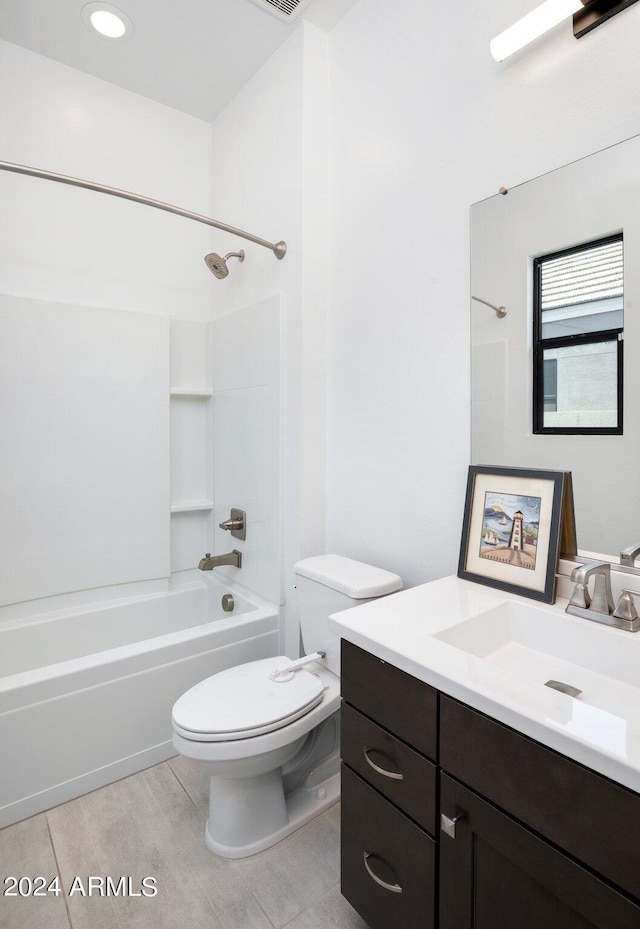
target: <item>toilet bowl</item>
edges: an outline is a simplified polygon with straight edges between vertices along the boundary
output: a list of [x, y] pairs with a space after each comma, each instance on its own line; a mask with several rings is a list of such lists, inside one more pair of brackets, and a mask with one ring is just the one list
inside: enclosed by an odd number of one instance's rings
[[340, 556], [326, 555], [305, 559], [295, 565], [302, 638], [306, 652], [314, 651], [304, 665], [288, 671], [293, 662], [286, 655], [254, 661], [220, 672], [194, 686], [175, 702], [172, 716], [174, 748], [182, 755], [197, 762], [209, 779], [209, 815], [205, 831], [205, 846], [224, 858], [242, 858], [266, 849], [293, 832], [339, 799], [339, 641], [328, 634], [328, 615], [402, 588], [399, 576]]

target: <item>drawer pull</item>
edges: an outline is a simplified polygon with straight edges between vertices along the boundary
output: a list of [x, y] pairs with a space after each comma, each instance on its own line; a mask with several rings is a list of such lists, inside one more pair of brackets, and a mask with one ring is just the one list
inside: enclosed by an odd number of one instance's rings
[[441, 814], [440, 819], [440, 827], [442, 832], [453, 839], [456, 839], [456, 824], [464, 820], [466, 815], [462, 813], [452, 818], [449, 817], [444, 814]]
[[390, 892], [400, 894], [403, 892], [402, 887], [398, 883], [391, 884], [384, 881], [375, 874], [368, 863], [368, 859], [373, 856], [364, 850], [364, 865], [367, 872], [373, 881], [384, 889]]
[[369, 756], [370, 749], [364, 748], [364, 756], [366, 761], [372, 769], [381, 775], [387, 778], [397, 780], [403, 780], [404, 777], [402, 773], [394, 772], [384, 769], [374, 763]]

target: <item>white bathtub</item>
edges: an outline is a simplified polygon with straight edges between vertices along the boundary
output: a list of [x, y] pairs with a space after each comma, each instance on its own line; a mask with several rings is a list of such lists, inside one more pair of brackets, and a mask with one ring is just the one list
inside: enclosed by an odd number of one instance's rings
[[[71, 607], [30, 618], [23, 616], [0, 624], [0, 828], [175, 755], [171, 740], [171, 708], [176, 699], [195, 682], [233, 665], [278, 654], [278, 613], [274, 606], [252, 595], [242, 593], [206, 574], [181, 582], [164, 592]], [[232, 593], [236, 604], [232, 613], [222, 612], [221, 600], [224, 593]]]

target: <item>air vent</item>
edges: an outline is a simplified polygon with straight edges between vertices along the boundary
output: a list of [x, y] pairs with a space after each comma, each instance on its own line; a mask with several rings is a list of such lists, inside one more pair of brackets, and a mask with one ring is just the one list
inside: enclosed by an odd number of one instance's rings
[[270, 13], [282, 21], [290, 22], [297, 18], [302, 11], [312, 0], [250, 0], [256, 5], [265, 11]]

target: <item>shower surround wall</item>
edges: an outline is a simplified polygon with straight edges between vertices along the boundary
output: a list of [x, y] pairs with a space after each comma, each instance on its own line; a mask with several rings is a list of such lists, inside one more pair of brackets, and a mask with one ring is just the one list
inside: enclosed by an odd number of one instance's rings
[[[144, 448], [145, 430], [136, 434], [137, 471], [122, 445], [112, 470], [129, 496], [128, 504], [115, 493], [84, 520], [95, 532], [74, 533], [70, 518], [69, 544], [56, 546], [56, 566], [65, 565], [64, 581], [52, 565], [49, 586], [39, 577], [29, 591], [29, 544], [20, 544], [26, 584], [19, 594], [5, 596], [2, 603], [108, 585], [135, 585], [127, 594], [160, 589], [170, 572], [191, 570], [206, 551], [221, 552], [237, 546], [245, 552], [245, 568], [223, 571], [278, 604], [282, 600], [281, 537], [282, 447], [281, 386], [283, 358], [281, 348], [286, 303], [298, 304], [300, 198], [283, 213], [275, 186], [259, 186], [215, 199], [212, 186], [212, 126], [10, 44], [0, 42], [0, 78], [6, 87], [21, 87], [20, 95], [3, 95], [0, 105], [0, 150], [4, 159], [118, 186], [241, 225], [245, 217], [256, 234], [291, 240], [292, 257], [279, 262], [269, 250], [210, 228], [136, 204], [45, 181], [0, 172], [3, 221], [0, 227], [0, 273], [7, 299], [38, 299], [52, 326], [75, 307], [82, 321], [112, 316], [110, 326], [130, 314], [140, 328], [160, 327], [164, 358], [154, 376], [154, 416], [166, 419], [164, 434], [156, 429], [153, 447]], [[69, 455], [74, 464], [73, 481], [82, 496], [86, 487], [95, 488], [97, 461], [103, 457], [102, 473], [109, 469], [107, 440], [90, 450], [94, 458]], [[201, 260], [207, 252], [234, 250], [243, 244], [247, 257], [224, 281], [215, 281]], [[232, 505], [247, 510], [250, 529], [246, 543], [238, 543], [217, 527]], [[89, 415], [78, 371], [76, 388], [66, 390], [63, 413], [70, 419]], [[40, 535], [61, 541], [53, 511], [45, 522], [39, 512], [29, 529], [29, 540]], [[26, 409], [26, 394], [8, 384], [6, 396], [13, 407], [16, 434]], [[119, 522], [122, 554], [135, 541], [137, 565], [117, 554]], [[154, 485], [153, 519], [145, 519], [140, 506], [150, 493]], [[91, 568], [73, 578], [78, 552]], [[291, 106], [283, 106], [282, 128], [290, 123]], [[56, 353], [52, 352], [49, 375], [56, 370]], [[118, 356], [102, 359], [117, 369]], [[217, 149], [224, 158], [225, 145], [216, 137]], [[290, 138], [297, 138], [297, 123], [289, 127]], [[214, 493], [216, 471], [220, 482], [218, 500]], [[109, 508], [109, 534], [102, 522]], [[28, 609], [14, 605], [11, 617]], [[38, 413], [46, 423], [46, 404]], [[101, 398], [106, 416], [108, 397]]]
[[[213, 444], [215, 483], [214, 540], [212, 550], [216, 555], [239, 547], [243, 553], [243, 566], [239, 575], [244, 585], [274, 603], [282, 604], [282, 512], [281, 352], [286, 329], [285, 322], [284, 297], [278, 294], [218, 318], [212, 323], [214, 431]], [[243, 508], [247, 515], [246, 541], [241, 542], [219, 527], [219, 523], [229, 518], [231, 507]], [[231, 566], [218, 569], [220, 574], [238, 577], [238, 570]]]
[[166, 450], [169, 438], [166, 410], [168, 399], [169, 321], [161, 316], [52, 303], [0, 294], [0, 344], [3, 348], [0, 369], [0, 417], [4, 447], [0, 462], [0, 605], [169, 575], [169, 527], [166, 506], [169, 476]]

